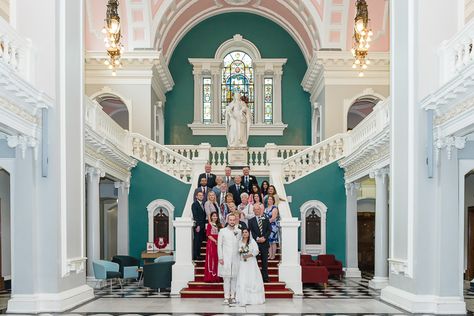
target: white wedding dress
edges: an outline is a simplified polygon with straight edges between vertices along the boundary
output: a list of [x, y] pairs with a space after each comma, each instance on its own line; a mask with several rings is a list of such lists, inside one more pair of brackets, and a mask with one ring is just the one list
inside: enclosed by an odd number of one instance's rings
[[[241, 306], [257, 304], [263, 304], [265, 301], [265, 296], [264, 285], [261, 273], [257, 263], [256, 256], [258, 255], [259, 251], [257, 244], [253, 238], [251, 238], [249, 244], [249, 251], [253, 256], [244, 261], [242, 257], [240, 259], [240, 263], [236, 286], [236, 301]], [[241, 241], [239, 244], [239, 249], [244, 245]]]

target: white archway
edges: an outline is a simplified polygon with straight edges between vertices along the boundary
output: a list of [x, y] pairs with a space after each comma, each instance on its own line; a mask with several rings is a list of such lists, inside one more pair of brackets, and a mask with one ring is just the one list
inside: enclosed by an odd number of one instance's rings
[[[300, 207], [301, 221], [301, 252], [313, 255], [326, 254], [326, 220], [327, 206], [322, 202], [318, 200], [311, 200], [306, 202]], [[320, 240], [320, 244], [306, 244], [306, 218], [310, 212], [315, 214], [320, 217], [321, 228], [320, 230], [321, 236]]]
[[157, 215], [158, 211], [161, 210], [168, 216], [168, 238], [169, 242], [165, 249], [166, 250], [174, 250], [174, 232], [173, 228], [174, 212], [174, 207], [169, 201], [162, 199], [156, 199], [149, 203], [147, 207], [148, 217], [148, 242], [153, 244], [154, 240], [154, 216]]
[[[103, 88], [98, 91], [94, 93], [89, 96], [92, 100], [96, 100], [100, 105], [99, 99], [102, 97], [111, 97], [115, 98], [120, 99], [125, 106], [127, 111], [128, 111], [128, 130], [132, 132], [132, 117], [133, 113], [132, 100], [129, 98], [127, 98], [122, 95], [108, 86], [104, 86]], [[108, 115], [112, 117], [112, 115], [115, 113], [111, 112], [113, 113], [108, 113]], [[119, 110], [117, 111], [121, 111], [123, 110]]]
[[[357, 102], [357, 100], [358, 100], [364, 97], [371, 98], [375, 100], [379, 99], [376, 103], [384, 101], [386, 97], [380, 94], [375, 92], [372, 88], [368, 88], [366, 89], [365, 89], [361, 92], [348, 99], [345, 99], [343, 105], [343, 130], [345, 133], [347, 130], [348, 126], [347, 121], [348, 123], [348, 118], [349, 112], [353, 104]], [[376, 105], [375, 103], [374, 106]]]

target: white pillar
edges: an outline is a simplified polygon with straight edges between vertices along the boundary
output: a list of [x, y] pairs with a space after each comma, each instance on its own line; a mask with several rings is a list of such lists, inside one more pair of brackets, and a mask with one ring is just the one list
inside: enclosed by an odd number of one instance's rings
[[214, 69], [211, 71], [212, 77], [212, 104], [211, 102], [212, 109], [211, 114], [212, 112], [212, 123], [216, 124], [220, 124], [221, 120], [221, 98], [220, 94], [221, 88], [220, 90], [221, 82], [221, 74], [220, 69]]
[[282, 124], [282, 101], [281, 97], [282, 93], [282, 82], [281, 84], [282, 76], [282, 70], [275, 70], [273, 83], [274, 85], [274, 89], [273, 93], [274, 97], [273, 101], [273, 124]]
[[387, 167], [382, 169], [379, 169], [370, 174], [371, 178], [375, 178], [376, 188], [375, 240], [375, 257], [374, 278], [369, 281], [369, 287], [373, 289], [381, 289], [388, 285], [388, 173], [389, 171]]
[[189, 217], [179, 217], [173, 222], [175, 229], [175, 243], [176, 247], [175, 254], [175, 263], [172, 267], [172, 276], [171, 295], [178, 295], [181, 290], [186, 287], [188, 282], [194, 280], [194, 266], [192, 262], [192, 234], [193, 220]]
[[263, 103], [264, 95], [263, 87], [264, 81], [264, 75], [263, 70], [258, 69], [257, 71], [256, 69], [255, 91], [254, 99], [255, 115], [255, 124], [262, 124], [263, 122], [264, 110], [264, 101]]
[[100, 259], [100, 201], [99, 186], [100, 178], [106, 175], [99, 169], [94, 167], [87, 167], [86, 170], [87, 182], [86, 180], [87, 188], [87, 260], [87, 275], [89, 279], [93, 279], [94, 277], [92, 262]]
[[197, 69], [195, 66], [193, 71], [194, 79], [194, 104], [198, 104], [201, 106], [196, 106], [194, 109], [194, 123], [202, 123], [202, 79], [201, 68]]
[[345, 278], [361, 278], [361, 273], [358, 267], [358, 257], [357, 214], [357, 194], [360, 187], [360, 183], [347, 183], [345, 187], [346, 187], [346, 257]]
[[293, 291], [297, 295], [302, 295], [301, 268], [298, 251], [298, 229], [300, 225], [298, 218], [283, 218], [280, 223], [281, 227], [281, 239], [280, 243], [282, 259], [279, 267], [279, 281], [285, 282], [287, 287]]
[[125, 182], [114, 182], [115, 186], [118, 190], [118, 207], [117, 230], [117, 253], [120, 255], [129, 255], [129, 204], [128, 197], [130, 184], [128, 180]]

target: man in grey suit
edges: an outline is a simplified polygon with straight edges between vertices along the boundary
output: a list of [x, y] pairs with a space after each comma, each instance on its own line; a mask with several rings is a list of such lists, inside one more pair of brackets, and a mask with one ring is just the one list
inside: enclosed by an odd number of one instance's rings
[[225, 182], [220, 185], [220, 189], [218, 193], [216, 193], [217, 202], [219, 205], [220, 206], [225, 203], [225, 197], [228, 192], [228, 187], [226, 183]]
[[234, 179], [231, 174], [232, 173], [232, 169], [230, 167], [226, 167], [225, 170], [225, 176], [223, 178], [224, 182], [227, 184], [227, 188], [228, 187], [232, 186], [235, 182], [234, 183]]

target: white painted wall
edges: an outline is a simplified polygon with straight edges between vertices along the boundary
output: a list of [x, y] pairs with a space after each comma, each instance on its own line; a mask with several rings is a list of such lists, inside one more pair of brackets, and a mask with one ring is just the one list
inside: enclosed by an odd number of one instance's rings
[[1, 262], [2, 268], [2, 277], [10, 277], [11, 273], [11, 251], [10, 228], [10, 214], [11, 210], [10, 199], [11, 194], [10, 185], [10, 177], [9, 173], [4, 170], [0, 170], [0, 217], [1, 225], [0, 229], [1, 241], [1, 252], [2, 258]]

